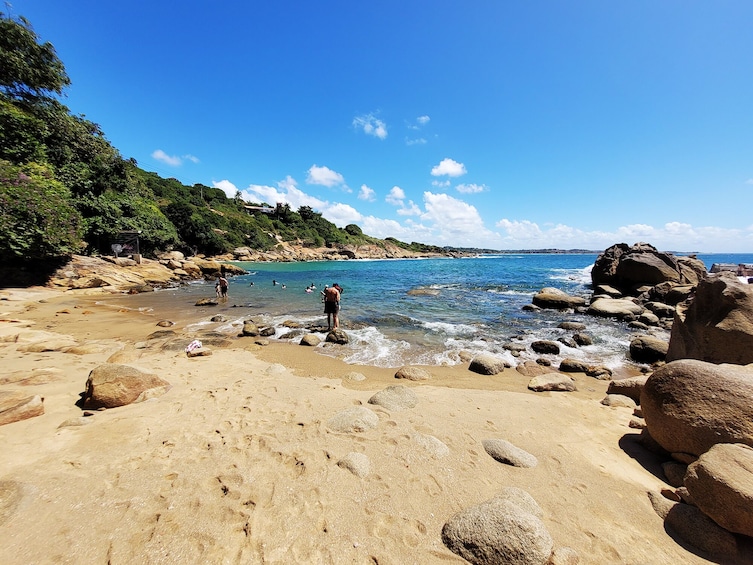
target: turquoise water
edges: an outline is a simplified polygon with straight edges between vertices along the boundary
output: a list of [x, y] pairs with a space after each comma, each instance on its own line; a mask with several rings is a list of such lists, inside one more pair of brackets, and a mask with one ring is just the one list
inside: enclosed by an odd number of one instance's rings
[[[222, 324], [210, 323], [206, 316], [194, 326], [237, 335], [243, 319], [252, 317], [276, 328], [276, 338], [288, 332], [282, 323], [289, 320], [307, 324], [326, 324], [320, 293], [324, 286], [337, 283], [344, 288], [341, 304], [341, 325], [349, 334], [351, 342], [345, 349], [321, 348], [322, 353], [343, 356], [347, 362], [392, 367], [409, 363], [430, 364], [455, 364], [460, 362], [460, 352], [492, 352], [518, 363], [502, 345], [512, 339], [528, 345], [536, 339], [557, 339], [571, 334], [555, 327], [564, 319], [583, 322], [594, 339], [594, 345], [580, 348], [563, 347], [559, 358], [574, 357], [589, 362], [617, 366], [625, 362], [630, 333], [624, 324], [578, 314], [547, 311], [529, 312], [521, 310], [542, 287], [554, 286], [570, 294], [588, 296], [590, 292], [590, 270], [597, 256], [593, 254], [503, 254], [476, 258], [285, 263], [236, 263], [250, 274], [229, 278], [229, 301], [210, 313], [225, 315], [230, 321]], [[213, 283], [207, 282], [141, 296], [140, 300], [154, 309], [167, 298], [172, 307], [194, 308], [197, 298], [214, 295]], [[720, 255], [698, 255], [710, 269], [712, 263], [753, 263], [753, 255]], [[428, 291], [432, 294], [408, 294], [414, 290]], [[309, 294], [305, 289], [312, 284], [317, 288]]]

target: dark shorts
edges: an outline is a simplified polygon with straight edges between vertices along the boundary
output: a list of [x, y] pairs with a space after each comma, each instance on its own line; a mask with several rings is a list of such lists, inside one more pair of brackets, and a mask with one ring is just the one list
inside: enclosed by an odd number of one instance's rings
[[339, 309], [339, 303], [335, 302], [325, 302], [324, 313], [327, 314], [334, 314], [338, 313]]

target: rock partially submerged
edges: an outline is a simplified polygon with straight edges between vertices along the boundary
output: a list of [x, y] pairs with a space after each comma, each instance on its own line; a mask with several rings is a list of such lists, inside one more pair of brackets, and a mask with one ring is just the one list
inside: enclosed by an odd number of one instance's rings
[[568, 309], [573, 309], [585, 305], [586, 301], [585, 298], [578, 296], [572, 296], [559, 289], [551, 287], [546, 287], [535, 294], [532, 300], [533, 304], [542, 308], [563, 310]]
[[506, 364], [504, 360], [493, 355], [489, 354], [480, 354], [473, 358], [469, 366], [470, 371], [486, 375], [494, 375], [504, 370]]

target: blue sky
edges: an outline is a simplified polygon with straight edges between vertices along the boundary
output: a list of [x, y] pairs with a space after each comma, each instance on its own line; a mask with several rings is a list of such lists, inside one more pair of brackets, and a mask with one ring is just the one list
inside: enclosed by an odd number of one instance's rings
[[141, 167], [189, 184], [217, 186], [252, 201], [310, 206], [341, 227], [355, 222], [369, 235], [435, 244], [503, 249], [568, 248], [604, 249], [612, 243], [646, 241], [664, 250], [753, 253], [753, 1], [506, 1], [502, 0], [258, 1], [199, 2], [14, 0], [11, 13], [27, 17], [41, 38], [54, 44], [73, 82], [63, 102], [99, 125], [125, 158], [135, 158]]

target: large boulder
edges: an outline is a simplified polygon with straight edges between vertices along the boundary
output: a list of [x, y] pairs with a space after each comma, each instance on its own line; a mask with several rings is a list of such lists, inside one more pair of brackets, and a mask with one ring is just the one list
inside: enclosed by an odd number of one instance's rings
[[442, 530], [442, 540], [449, 549], [469, 562], [475, 564], [504, 563], [510, 565], [544, 565], [549, 560], [553, 546], [553, 541], [541, 519], [541, 511], [533, 499], [523, 491], [524, 497], [517, 493], [520, 489], [507, 488], [499, 495], [487, 501], [459, 512], [446, 523]]
[[86, 385], [86, 391], [84, 397], [84, 408], [112, 408], [146, 400], [163, 394], [171, 388], [170, 383], [153, 374], [145, 372], [131, 366], [115, 364], [105, 364], [94, 368], [90, 373]]
[[753, 448], [739, 444], [716, 444], [688, 467], [684, 483], [695, 505], [718, 524], [728, 530], [737, 533], [753, 537]]
[[733, 363], [743, 365], [753, 363], [753, 285], [743, 284], [732, 274], [725, 272], [710, 276], [698, 284], [694, 298], [678, 307], [671, 333], [670, 341], [667, 357], [668, 361], [686, 358], [697, 359], [714, 363]]
[[702, 271], [697, 263], [702, 263], [696, 259], [689, 258], [681, 262], [671, 254], [658, 251], [655, 247], [646, 243], [637, 243], [632, 246], [622, 243], [611, 246], [598, 256], [591, 273], [593, 285], [610, 285], [626, 293], [642, 286], [653, 286], [668, 281], [674, 283], [697, 283], [700, 273], [705, 274], [705, 266]]
[[677, 360], [658, 368], [646, 381], [641, 394], [640, 402], [649, 433], [658, 444], [670, 453], [686, 453], [698, 456], [707, 451], [716, 443], [742, 443], [753, 447], [753, 368], [727, 364], [717, 365], [695, 360]]

